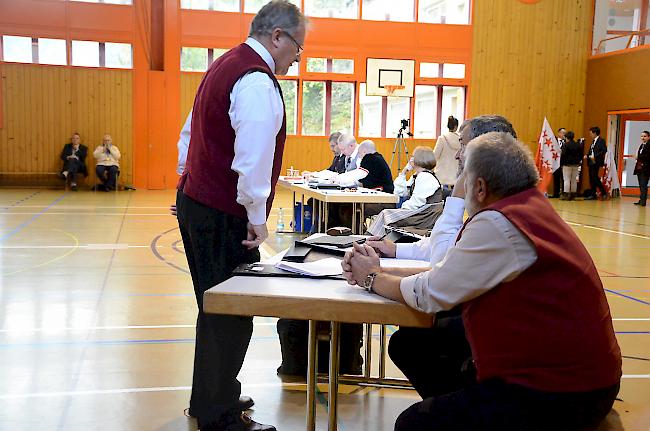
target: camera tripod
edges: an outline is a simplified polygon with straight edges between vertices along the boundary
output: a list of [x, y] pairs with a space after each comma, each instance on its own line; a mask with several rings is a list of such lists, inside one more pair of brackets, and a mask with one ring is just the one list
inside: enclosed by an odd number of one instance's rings
[[[393, 163], [395, 159], [395, 155], [397, 154], [397, 168], [396, 172], [399, 173], [402, 167], [401, 160], [402, 149], [404, 151], [407, 161], [409, 158], [409, 154], [408, 150], [404, 136], [404, 132], [407, 128], [405, 126], [398, 131], [396, 140], [393, 148], [391, 160], [389, 165], [392, 170]], [[412, 136], [412, 133], [407, 132], [408, 136]]]

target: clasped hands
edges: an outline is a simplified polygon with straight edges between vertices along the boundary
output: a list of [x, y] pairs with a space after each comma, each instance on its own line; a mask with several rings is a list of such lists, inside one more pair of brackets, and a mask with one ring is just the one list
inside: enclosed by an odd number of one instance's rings
[[374, 248], [365, 244], [361, 245], [353, 242], [353, 250], [346, 252], [342, 262], [343, 275], [350, 285], [358, 285], [363, 286], [367, 276], [372, 273], [376, 273], [381, 272], [380, 262], [380, 258]]

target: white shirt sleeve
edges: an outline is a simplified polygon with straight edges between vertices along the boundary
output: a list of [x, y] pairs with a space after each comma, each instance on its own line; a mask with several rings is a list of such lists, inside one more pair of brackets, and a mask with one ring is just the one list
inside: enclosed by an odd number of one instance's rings
[[179, 136], [179, 140], [177, 144], [178, 151], [178, 155], [177, 174], [182, 176], [186, 162], [189, 145], [190, 141], [191, 133], [191, 128], [192, 110], [190, 110], [186, 120], [182, 129]]
[[423, 172], [416, 176], [415, 183], [414, 192], [410, 199], [409, 199], [403, 203], [401, 208], [411, 210], [420, 208], [426, 204], [427, 199], [437, 191], [441, 186], [434, 176], [428, 173]]
[[430, 236], [414, 243], [402, 244], [396, 244], [396, 257], [400, 259], [410, 259], [430, 261], [432, 266], [441, 261], [444, 257], [448, 250], [454, 243], [459, 231], [463, 223], [464, 209], [464, 199], [455, 197], [448, 197], [445, 202], [442, 214], [435, 223]]
[[269, 76], [262, 72], [253, 72], [242, 77], [235, 85], [230, 95], [231, 106], [229, 112], [231, 123], [236, 135], [234, 146], [234, 159], [231, 167], [239, 176], [237, 187], [237, 202], [245, 207], [251, 224], [259, 225], [266, 223], [266, 203], [271, 191], [271, 176], [277, 135], [282, 125], [284, 110], [280, 94]]
[[442, 261], [433, 266], [431, 270], [402, 279], [400, 287], [403, 296], [408, 305], [423, 312], [432, 313], [450, 309], [457, 305], [477, 297], [503, 282], [512, 280], [533, 264], [537, 259], [537, 254], [534, 246], [507, 218], [497, 211], [485, 211], [477, 215], [466, 227], [462, 237], [448, 252]]
[[413, 176], [408, 180], [406, 180], [406, 176], [401, 172], [398, 176], [394, 181], [394, 194], [401, 197], [404, 197], [408, 195], [408, 187], [412, 184], [413, 180]]
[[334, 178], [334, 182], [344, 187], [357, 187], [359, 184], [359, 180], [365, 178], [368, 174], [367, 170], [359, 167], [357, 169], [340, 174], [339, 174]]

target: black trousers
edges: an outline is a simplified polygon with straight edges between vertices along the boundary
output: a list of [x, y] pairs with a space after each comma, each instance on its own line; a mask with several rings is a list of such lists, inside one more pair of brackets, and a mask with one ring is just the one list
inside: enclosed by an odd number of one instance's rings
[[[307, 370], [308, 338], [308, 321], [288, 319], [279, 319], [277, 323], [277, 330], [280, 340], [282, 356], [282, 363], [278, 371], [282, 374], [306, 376]], [[342, 323], [340, 331], [340, 350], [339, 361], [341, 373], [357, 375], [361, 374], [363, 361], [360, 352], [363, 342], [363, 326], [359, 324], [352, 324]], [[318, 372], [328, 373], [329, 359], [329, 341], [318, 341], [317, 353]], [[318, 330], [330, 328], [328, 322], [318, 322]]]
[[247, 236], [246, 221], [224, 213], [196, 202], [179, 191], [176, 202], [179, 226], [192, 279], [198, 308], [193, 380], [190, 404], [190, 413], [204, 422], [217, 420], [222, 414], [231, 412], [235, 406], [241, 393], [241, 385], [237, 378], [243, 363], [253, 331], [252, 317], [208, 314], [203, 312], [203, 294], [206, 290], [231, 277], [232, 270], [241, 263], [251, 263], [259, 261], [259, 249], [248, 251], [241, 243]]
[[558, 169], [553, 172], [553, 196], [555, 197], [559, 197], [563, 188], [562, 186], [563, 182], [563, 178], [562, 167], [559, 167]]
[[595, 165], [589, 165], [588, 170], [589, 168], [589, 177], [591, 186], [592, 196], [596, 197], [596, 189], [601, 191], [602, 196], [606, 196], [607, 192], [602, 183], [598, 174], [600, 166], [593, 164]]
[[116, 166], [110, 166], [96, 165], [96, 176], [100, 179], [104, 186], [110, 189], [115, 189], [116, 187], [117, 176], [119, 172], [119, 168]]
[[645, 204], [647, 200], [648, 184], [650, 177], [650, 175], [646, 174], [637, 174], [640, 191], [640, 196], [639, 200], [640, 202]]
[[82, 166], [80, 161], [77, 159], [69, 159], [64, 162], [63, 170], [68, 172], [67, 180], [72, 183], [76, 182], [76, 176], [80, 171]]
[[453, 431], [477, 430], [512, 431], [581, 431], [594, 430], [610, 411], [619, 389], [619, 385], [583, 393], [553, 393], [539, 391], [491, 379], [442, 396], [427, 398], [413, 405], [400, 414], [395, 425], [395, 431]]
[[431, 328], [414, 328], [402, 327], [390, 337], [388, 352], [391, 359], [395, 364], [405, 375], [423, 399], [444, 394], [458, 390], [475, 382], [475, 376], [471, 360], [471, 351], [465, 335], [462, 319], [459, 312], [452, 311], [447, 317], [437, 317], [435, 326]]

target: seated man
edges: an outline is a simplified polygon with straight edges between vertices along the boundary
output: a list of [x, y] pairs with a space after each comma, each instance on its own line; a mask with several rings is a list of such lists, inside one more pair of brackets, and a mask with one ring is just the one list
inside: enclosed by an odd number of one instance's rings
[[[430, 389], [431, 395], [403, 412], [397, 420], [395, 430], [499, 429], [506, 430], [593, 429], [609, 412], [618, 392], [621, 375], [621, 355], [614, 333], [610, 313], [601, 280], [589, 254], [577, 236], [536, 188], [539, 176], [529, 150], [508, 134], [492, 132], [470, 141], [463, 156], [465, 169], [454, 189], [462, 189], [469, 217], [444, 259], [430, 270], [405, 277], [383, 271], [373, 248], [359, 245], [343, 259], [344, 274], [350, 284], [359, 284], [380, 295], [404, 303], [417, 310], [434, 314], [460, 305], [465, 329], [477, 371], [477, 381], [473, 384], [458, 382], [457, 387], [446, 393]], [[416, 344], [403, 344], [399, 350], [399, 355], [424, 355], [422, 348], [429, 341], [421, 340]], [[428, 374], [432, 370], [423, 367], [409, 370], [409, 379]]]
[[111, 136], [107, 134], [103, 139], [103, 143], [96, 148], [93, 154], [96, 160], [96, 173], [97, 177], [102, 183], [103, 189], [106, 191], [115, 190], [117, 186], [117, 176], [119, 173], [119, 162], [121, 155], [117, 146], [113, 145]]
[[[442, 210], [442, 190], [441, 185], [433, 171], [436, 165], [435, 153], [430, 147], [418, 146], [414, 151], [412, 157], [406, 166], [394, 181], [395, 194], [406, 199], [398, 209], [384, 209], [373, 221], [368, 230], [369, 234], [381, 236], [385, 234], [385, 226], [389, 225], [397, 227], [414, 227], [422, 229], [431, 229]], [[410, 179], [406, 181], [406, 175], [410, 170], [414, 172]]]
[[304, 178], [319, 178], [328, 177], [345, 172], [345, 162], [346, 156], [341, 153], [338, 143], [338, 141], [342, 135], [340, 132], [335, 132], [330, 135], [328, 142], [330, 150], [333, 154], [333, 159], [331, 164], [326, 170], [314, 172], [307, 171], [303, 171], [302, 174]]
[[88, 177], [88, 173], [85, 161], [87, 154], [88, 147], [82, 144], [79, 133], [72, 133], [71, 143], [66, 144], [62, 150], [60, 158], [64, 161], [60, 177], [70, 184], [70, 188], [74, 191], [77, 191], [76, 175], [81, 174]]

